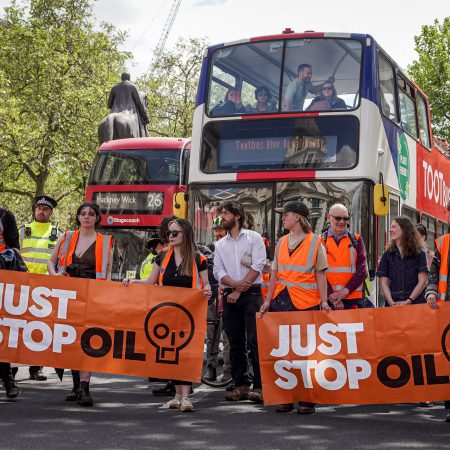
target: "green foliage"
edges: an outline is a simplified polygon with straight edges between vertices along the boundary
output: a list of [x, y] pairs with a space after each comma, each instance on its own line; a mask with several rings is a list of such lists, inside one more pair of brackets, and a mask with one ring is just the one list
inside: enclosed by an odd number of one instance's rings
[[151, 121], [148, 127], [150, 135], [159, 136], [190, 137], [192, 132], [192, 120], [195, 107], [195, 99], [205, 44], [205, 40], [192, 38], [187, 40], [179, 40], [173, 51], [164, 51], [156, 56], [148, 74], [137, 81], [140, 89], [147, 93], [148, 108]]
[[424, 25], [420, 35], [415, 37], [415, 49], [419, 56], [418, 60], [414, 61], [408, 68], [408, 72], [417, 84], [421, 87], [428, 97], [430, 105], [432, 122], [436, 133], [441, 136], [450, 139], [450, 117], [449, 113], [450, 97], [450, 17], [446, 17], [441, 24], [438, 20], [435, 20], [433, 25]]
[[106, 100], [110, 87], [117, 81], [117, 77], [130, 55], [117, 49], [126, 36], [105, 23], [100, 31], [94, 29], [94, 19], [92, 13], [92, 0], [29, 0], [26, 7], [21, 6], [15, 1], [8, 7], [0, 31], [0, 168], [2, 175], [0, 181], [0, 203], [16, 213], [19, 223], [29, 220], [31, 200], [37, 194], [46, 193], [56, 198], [60, 205], [54, 213], [65, 228], [70, 226], [68, 219], [84, 196], [84, 184], [97, 144], [97, 128], [102, 118], [107, 115]]

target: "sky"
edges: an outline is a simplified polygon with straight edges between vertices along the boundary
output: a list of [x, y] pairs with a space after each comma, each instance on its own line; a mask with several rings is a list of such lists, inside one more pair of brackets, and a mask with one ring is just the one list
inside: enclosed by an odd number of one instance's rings
[[[450, 15], [450, 1], [442, 0], [323, 0], [319, 2], [295, 0], [182, 0], [180, 7], [166, 44], [166, 49], [170, 49], [180, 37], [205, 37], [208, 44], [234, 41], [262, 35], [279, 34], [286, 26], [298, 32], [309, 30], [324, 32], [348, 32], [372, 35], [385, 51], [404, 69], [417, 57], [414, 48], [414, 36], [420, 34], [422, 25], [431, 25], [436, 18], [442, 22], [445, 17]], [[135, 61], [126, 68], [134, 78], [144, 73], [150, 65], [153, 51], [157, 44], [174, 1], [170, 0], [94, 0], [94, 12], [98, 22], [105, 21], [124, 31], [129, 35], [122, 49], [132, 52]], [[7, 0], [0, 0], [0, 10], [11, 2]]]

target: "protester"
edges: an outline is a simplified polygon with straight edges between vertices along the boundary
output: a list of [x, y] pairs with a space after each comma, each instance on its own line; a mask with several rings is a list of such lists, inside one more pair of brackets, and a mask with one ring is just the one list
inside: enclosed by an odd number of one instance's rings
[[[68, 231], [59, 238], [57, 243], [48, 263], [48, 273], [53, 276], [65, 276], [103, 280], [111, 280], [111, 266], [112, 262], [111, 251], [113, 243], [112, 237], [97, 233], [96, 228], [99, 224], [101, 219], [99, 207], [95, 202], [84, 202], [78, 208], [76, 214], [76, 222], [79, 228], [75, 231]], [[93, 401], [89, 390], [91, 371], [79, 371], [72, 370], [73, 384], [72, 391], [66, 396], [66, 401], [74, 401], [83, 406], [93, 406]]]
[[[17, 255], [15, 251], [10, 249], [19, 249], [19, 236], [15, 216], [9, 211], [0, 205], [0, 269], [5, 270], [12, 269], [10, 267]], [[0, 362], [0, 378], [2, 381], [6, 391], [7, 398], [12, 399], [17, 397], [20, 395], [20, 391], [14, 378], [11, 369], [10, 363], [4, 362]]]
[[[170, 286], [197, 289], [203, 288], [205, 296], [208, 300], [211, 296], [211, 289], [208, 281], [207, 266], [207, 261], [205, 257], [196, 251], [192, 226], [187, 220], [181, 219], [175, 219], [170, 222], [168, 235], [169, 239], [169, 248], [158, 255], [154, 263], [152, 272], [146, 280], [138, 280], [126, 278], [122, 282], [126, 286], [132, 283], [148, 283], [154, 286], [158, 281], [160, 286]], [[194, 409], [189, 396], [192, 386], [191, 382], [179, 380], [173, 380], [176, 393], [174, 398], [165, 405], [172, 409], [179, 409], [184, 412], [193, 411]]]
[[362, 237], [358, 234], [351, 233], [347, 227], [350, 219], [347, 208], [341, 204], [335, 204], [330, 208], [327, 218], [330, 227], [323, 233], [322, 238], [324, 239], [327, 255], [328, 268], [326, 274], [328, 289], [328, 299], [334, 310], [362, 308], [362, 302], [364, 285], [367, 274], [366, 252]]
[[382, 256], [378, 268], [377, 275], [380, 279], [380, 284], [381, 290], [385, 299], [385, 306], [398, 306], [425, 303], [424, 290], [426, 286], [428, 270], [426, 256], [425, 252], [420, 249], [419, 237], [416, 228], [409, 218], [405, 217], [397, 217], [392, 220], [390, 228], [390, 240], [385, 251]]
[[423, 224], [419, 223], [417, 225], [416, 223], [416, 228], [419, 234], [419, 240], [420, 248], [424, 250], [427, 256], [427, 259], [428, 267], [430, 267], [434, 256], [434, 254], [433, 250], [429, 249], [427, 245], [427, 242], [428, 232], [426, 228]]
[[[330, 310], [327, 299], [327, 286], [325, 270], [327, 269], [327, 255], [321, 237], [313, 234], [311, 225], [308, 220], [309, 212], [307, 205], [300, 201], [289, 201], [281, 208], [276, 208], [276, 212], [282, 214], [283, 228], [290, 232], [278, 241], [275, 253], [269, 285], [268, 293], [264, 303], [260, 309], [261, 315], [267, 311], [273, 312], [296, 311]], [[315, 404], [301, 401], [297, 410], [298, 414], [313, 414], [315, 410]], [[294, 404], [285, 404], [277, 406], [277, 412], [288, 412], [294, 409]]]
[[[433, 309], [439, 309], [438, 302], [450, 301], [450, 233], [442, 236], [435, 240], [435, 251], [434, 255], [428, 276], [426, 292], [425, 293], [427, 304]], [[450, 400], [445, 400], [445, 408], [447, 412], [445, 421], [450, 424]], [[447, 208], [450, 212], [450, 203], [449, 201]]]
[[[245, 213], [241, 203], [234, 201], [228, 201], [220, 208], [223, 226], [227, 231], [227, 235], [216, 243], [214, 275], [223, 287], [223, 317], [225, 330], [230, 342], [231, 373], [236, 386], [234, 390], [226, 394], [226, 399], [232, 401], [249, 399], [256, 402], [262, 402], [262, 389], [258, 355], [256, 328], [256, 313], [259, 309], [262, 301], [261, 291], [262, 273], [266, 258], [266, 250], [262, 238], [257, 232], [244, 228]], [[253, 370], [253, 391], [249, 392], [251, 383], [247, 357], [247, 347], [250, 352]]]
[[[47, 274], [47, 264], [53, 250], [56, 242], [61, 233], [57, 225], [52, 225], [50, 219], [57, 204], [56, 200], [46, 195], [37, 195], [34, 200], [33, 222], [19, 228], [20, 242], [20, 253], [30, 273]], [[44, 381], [48, 379], [42, 372], [43, 366], [29, 366], [30, 380]], [[13, 371], [17, 371], [16, 367]]]

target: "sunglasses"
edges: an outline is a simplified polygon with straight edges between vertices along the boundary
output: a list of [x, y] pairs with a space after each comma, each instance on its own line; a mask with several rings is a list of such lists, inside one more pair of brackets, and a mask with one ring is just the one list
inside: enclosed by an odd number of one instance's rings
[[183, 233], [182, 232], [181, 230], [173, 230], [168, 232], [168, 236], [177, 237], [179, 233]]
[[328, 90], [332, 90], [333, 88], [329, 86], [324, 87], [322, 89], [323, 91]]
[[339, 222], [342, 221], [348, 222], [350, 219], [349, 217], [335, 216], [331, 215], [335, 220]]

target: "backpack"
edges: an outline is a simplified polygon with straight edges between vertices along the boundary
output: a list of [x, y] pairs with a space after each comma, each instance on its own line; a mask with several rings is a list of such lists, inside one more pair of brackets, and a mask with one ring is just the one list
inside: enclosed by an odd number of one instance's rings
[[208, 262], [208, 280], [212, 289], [214, 289], [214, 287], [218, 286], [218, 283], [213, 273], [214, 265], [214, 254], [207, 245], [204, 244], [200, 242], [196, 242], [196, 245], [199, 252], [204, 256], [205, 256]]
[[22, 272], [28, 272], [28, 269], [21, 256], [19, 252], [15, 249], [7, 249], [0, 253], [0, 269], [5, 270], [10, 270]]

